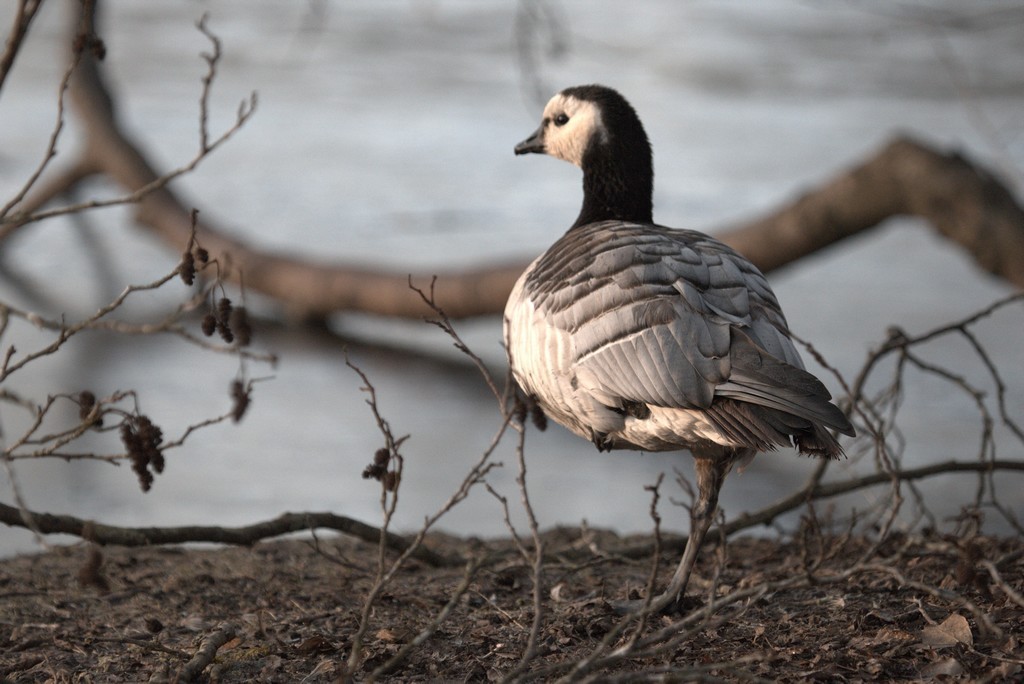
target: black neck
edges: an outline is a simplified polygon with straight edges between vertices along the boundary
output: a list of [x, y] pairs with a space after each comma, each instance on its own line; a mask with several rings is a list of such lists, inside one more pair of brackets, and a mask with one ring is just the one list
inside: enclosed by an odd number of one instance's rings
[[[595, 145], [585, 153], [582, 166], [584, 199], [580, 213], [572, 228], [606, 220], [618, 220], [645, 223], [653, 223], [652, 210], [653, 168], [649, 144], [641, 131], [642, 140], [620, 141]], [[622, 149], [627, 144], [632, 149]]]

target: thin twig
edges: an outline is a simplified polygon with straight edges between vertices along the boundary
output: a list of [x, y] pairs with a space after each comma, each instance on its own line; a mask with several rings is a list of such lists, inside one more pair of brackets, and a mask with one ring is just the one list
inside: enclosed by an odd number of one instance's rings
[[65, 122], [65, 97], [75, 71], [82, 59], [89, 42], [92, 37], [88, 35], [86, 18], [92, 10], [93, 0], [84, 0], [80, 14], [78, 44], [74, 47], [70, 61], [59, 84], [58, 92], [56, 120], [43, 155], [39, 163], [19, 190], [0, 210], [0, 235], [7, 229], [7, 218], [12, 209], [24, 199], [57, 154], [57, 145], [63, 131]]
[[[63, 123], [63, 93], [71, 82], [71, 76], [81, 59], [81, 51], [76, 52], [76, 57], [62, 84], [58, 124], [51, 137], [50, 153], [23, 193], [19, 194], [0, 214], [0, 242], [27, 225], [61, 215], [75, 214], [94, 209], [138, 203], [153, 193], [163, 189], [174, 180], [192, 172], [210, 155], [235, 135], [248, 121], [256, 111], [258, 100], [256, 92], [252, 92], [238, 107], [234, 123], [212, 139], [208, 128], [208, 109], [216, 68], [221, 56], [219, 39], [206, 28], [205, 19], [200, 21], [197, 27], [211, 42], [213, 53], [201, 55], [209, 68], [201, 80], [199, 149], [191, 160], [177, 168], [156, 177], [125, 195], [108, 199], [94, 199], [46, 210], [38, 209], [52, 199], [52, 194], [30, 198], [19, 212], [9, 217], [8, 212], [23, 199], [28, 189], [52, 158]], [[88, 16], [91, 23], [91, 5], [83, 8], [83, 18]]]
[[191, 682], [197, 679], [204, 669], [211, 664], [216, 656], [218, 650], [228, 642], [235, 638], [236, 629], [231, 625], [224, 625], [209, 635], [201, 647], [195, 654], [192, 659], [187, 662], [177, 674], [177, 680], [183, 682]]
[[0, 90], [1, 90], [20, 50], [33, 20], [42, 4], [42, 0], [19, 0], [11, 31], [6, 40], [4, 53], [0, 58]]

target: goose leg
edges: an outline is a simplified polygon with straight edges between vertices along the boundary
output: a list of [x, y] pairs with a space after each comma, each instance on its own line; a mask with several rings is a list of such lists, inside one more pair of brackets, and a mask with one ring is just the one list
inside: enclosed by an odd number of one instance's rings
[[697, 498], [690, 510], [691, 524], [690, 533], [681, 560], [666, 590], [651, 602], [651, 609], [656, 612], [669, 611], [678, 607], [681, 602], [701, 546], [714, 518], [717, 507], [719, 493], [723, 482], [734, 462], [746, 455], [745, 451], [732, 449], [715, 445], [709, 445], [704, 447], [691, 449], [694, 457], [698, 491]]
[[689, 536], [680, 562], [667, 588], [655, 601], [661, 609], [680, 604], [704, 539], [714, 519], [717, 508], [720, 489], [733, 461], [731, 449], [727, 453], [709, 454], [707, 449], [698, 454], [698, 450], [694, 451], [698, 493], [690, 512], [691, 524]]

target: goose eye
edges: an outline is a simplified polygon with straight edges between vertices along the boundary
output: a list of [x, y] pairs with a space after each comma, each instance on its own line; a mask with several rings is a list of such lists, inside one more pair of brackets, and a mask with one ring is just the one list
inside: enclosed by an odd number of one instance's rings
[[569, 117], [565, 113], [561, 113], [554, 118], [555, 125], [560, 127], [564, 125], [569, 121]]

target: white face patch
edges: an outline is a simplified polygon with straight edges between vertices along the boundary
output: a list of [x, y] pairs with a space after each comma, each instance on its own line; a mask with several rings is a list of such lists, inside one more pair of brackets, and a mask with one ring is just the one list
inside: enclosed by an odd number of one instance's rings
[[603, 124], [600, 110], [593, 102], [581, 100], [560, 93], [553, 96], [546, 106], [543, 113], [545, 153], [581, 167], [583, 155], [589, 142], [594, 135], [600, 135], [603, 141], [607, 139], [607, 131]]

